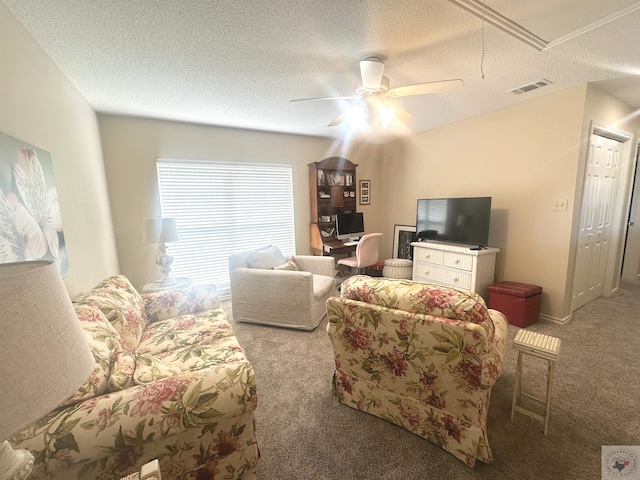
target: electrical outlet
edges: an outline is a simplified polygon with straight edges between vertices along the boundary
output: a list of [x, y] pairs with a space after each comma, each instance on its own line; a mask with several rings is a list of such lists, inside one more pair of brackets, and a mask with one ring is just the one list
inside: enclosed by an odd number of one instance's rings
[[566, 211], [567, 209], [568, 204], [568, 200], [566, 199], [554, 199], [553, 202], [552, 210], [555, 211]]

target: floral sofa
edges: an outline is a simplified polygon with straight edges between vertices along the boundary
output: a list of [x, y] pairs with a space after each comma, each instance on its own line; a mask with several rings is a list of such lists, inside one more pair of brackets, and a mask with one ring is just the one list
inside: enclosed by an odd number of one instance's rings
[[500, 312], [488, 309], [480, 296], [467, 291], [408, 281], [355, 276], [342, 283], [341, 297], [332, 297], [327, 301], [328, 321], [327, 332], [332, 344], [335, 358], [335, 370], [332, 387], [340, 401], [352, 407], [385, 419], [436, 444], [470, 466], [474, 466], [476, 459], [489, 463], [493, 459], [488, 440], [486, 423], [492, 387], [500, 375], [507, 331], [507, 321]]
[[234, 335], [224, 310], [219, 307], [214, 286], [205, 286], [151, 293], [140, 295], [124, 276], [114, 276], [104, 281], [73, 303], [94, 355], [96, 367], [89, 379], [61, 406], [11, 439], [13, 447], [26, 448], [34, 454], [35, 464], [31, 478], [112, 480], [133, 472], [152, 459], [159, 459], [163, 479], [255, 479], [258, 456], [254, 422], [254, 413], [257, 403], [254, 373]]

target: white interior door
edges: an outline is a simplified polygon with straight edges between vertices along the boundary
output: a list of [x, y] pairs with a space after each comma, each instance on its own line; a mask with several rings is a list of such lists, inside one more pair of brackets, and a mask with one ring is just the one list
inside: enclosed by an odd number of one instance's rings
[[618, 181], [623, 144], [619, 141], [592, 133], [590, 140], [580, 220], [579, 240], [574, 277], [573, 306], [574, 310], [602, 295], [606, 268], [612, 236], [612, 210]]

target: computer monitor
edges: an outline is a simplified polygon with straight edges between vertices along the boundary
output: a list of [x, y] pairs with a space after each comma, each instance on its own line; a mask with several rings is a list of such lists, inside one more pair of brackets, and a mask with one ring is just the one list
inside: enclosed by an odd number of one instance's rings
[[365, 234], [364, 225], [363, 213], [340, 214], [336, 214], [336, 238], [342, 240], [355, 240]]

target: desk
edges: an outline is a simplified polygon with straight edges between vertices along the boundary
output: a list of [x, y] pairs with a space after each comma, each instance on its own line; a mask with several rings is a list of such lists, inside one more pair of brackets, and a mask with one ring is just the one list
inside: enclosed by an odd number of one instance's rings
[[349, 255], [356, 250], [357, 245], [345, 245], [343, 241], [339, 240], [334, 240], [323, 243], [323, 248], [324, 252], [330, 255]]

